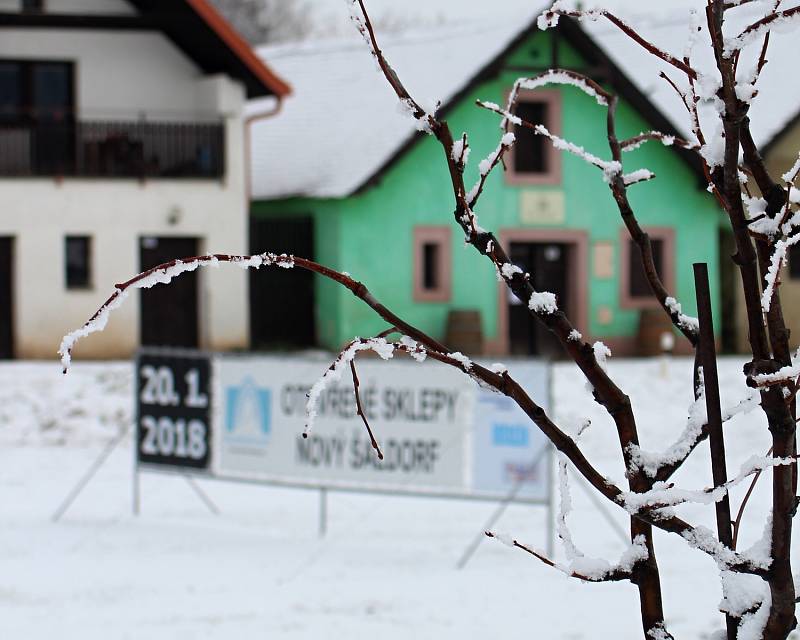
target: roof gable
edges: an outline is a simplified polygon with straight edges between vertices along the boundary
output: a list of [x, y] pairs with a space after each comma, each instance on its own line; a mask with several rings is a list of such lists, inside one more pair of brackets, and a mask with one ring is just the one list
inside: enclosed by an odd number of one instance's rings
[[278, 96], [289, 94], [289, 87], [262, 60], [257, 57], [251, 48], [207, 0], [127, 0], [145, 16], [151, 16], [161, 21], [161, 28], [167, 36], [207, 73], [226, 72], [244, 83], [248, 97], [257, 97], [272, 94]]
[[[350, 43], [273, 47], [260, 50], [280, 71], [292, 79], [297, 92], [278, 117], [254, 124], [251, 133], [253, 198], [270, 199], [295, 196], [346, 197], [373, 184], [404, 153], [421, 139], [411, 120], [398, 114], [397, 98], [379, 75], [361, 40]], [[514, 65], [508, 63], [516, 48], [537, 32], [534, 20], [524, 23], [481, 24], [450, 31], [382, 39], [382, 48], [413, 96], [424, 104], [432, 95], [441, 98], [445, 115], [479, 83]], [[556, 32], [591, 68], [590, 75], [607, 83], [644, 118], [650, 128], [692, 139], [687, 112], [673, 90], [657, 75], [660, 70], [672, 71], [667, 65], [642, 51], [640, 47], [605, 21], [583, 22], [562, 18]], [[800, 83], [785, 89], [786, 62], [791, 61], [791, 38], [772, 37], [770, 58], [776, 61], [765, 68], [758, 88], [762, 95], [753, 116], [752, 129], [757, 143], [764, 144], [791, 120], [800, 101]], [[667, 24], [642, 25], [641, 33], [665, 49], [680, 52], [684, 50], [689, 26], [674, 22]], [[694, 152], [674, 147], [670, 151], [677, 154], [705, 181], [701, 163]], [[702, 67], [714, 63], [697, 50], [696, 63]], [[255, 103], [249, 109], [254, 113], [265, 108]], [[531, 69], [520, 69], [518, 75], [531, 75]], [[795, 98], [781, 97], [788, 90]]]
[[[557, 28], [550, 30], [550, 34], [563, 39], [573, 47], [593, 72], [588, 74], [596, 80], [611, 85], [619, 96], [630, 103], [653, 129], [669, 135], [686, 136], [670, 120], [626, 75], [620, 68], [580, 27], [576, 21], [569, 18], [562, 18]], [[445, 117], [458, 104], [482, 81], [499, 73], [507, 68], [513, 68], [513, 60], [508, 59], [528, 39], [540, 31], [534, 22], [518, 33], [514, 38], [459, 89], [438, 111]], [[423, 135], [416, 131], [355, 191], [361, 191], [376, 182], [385, 171]], [[704, 182], [705, 176], [701, 162], [696, 153], [676, 146], [671, 149], [679, 155]], [[564, 64], [558, 60], [558, 45], [554, 45], [556, 63], [541, 68], [562, 67], [570, 68], [571, 64]], [[529, 69], [519, 70], [518, 75], [532, 75]], [[505, 62], [512, 63], [506, 68]]]
[[[281, 115], [251, 125], [253, 199], [271, 199], [301, 196], [340, 198], [354, 194], [374, 184], [395, 162], [425, 135], [417, 131], [412, 120], [399, 112], [397, 99], [379, 73], [361, 41], [344, 43], [312, 44], [262, 48], [259, 53], [269, 58], [279, 71], [293, 80], [294, 95], [285, 101]], [[439, 112], [445, 116], [479, 84], [505, 70], [509, 57], [528, 39], [540, 34], [534, 22], [524, 25], [505, 23], [490, 26], [468, 27], [385, 40], [382, 45], [397, 72], [417, 99], [431, 104], [437, 94], [443, 102]], [[667, 133], [678, 134], [676, 128], [579, 27], [575, 21], [563, 19], [556, 32], [596, 70], [603, 74], [623, 98], [631, 102], [652, 126]], [[680, 150], [683, 159], [702, 176], [696, 155]], [[253, 114], [265, 107], [254, 102], [249, 108]], [[529, 68], [518, 75], [531, 74]]]

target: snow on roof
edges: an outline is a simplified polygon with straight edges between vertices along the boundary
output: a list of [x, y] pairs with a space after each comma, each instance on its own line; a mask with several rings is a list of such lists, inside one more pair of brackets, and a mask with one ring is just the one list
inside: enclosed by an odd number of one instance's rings
[[[254, 121], [251, 126], [251, 183], [253, 199], [273, 199], [297, 196], [344, 198], [358, 189], [417, 132], [413, 121], [398, 108], [398, 101], [359, 36], [348, 40], [294, 44], [263, 47], [258, 51], [282, 77], [289, 79], [294, 89], [276, 116]], [[427, 109], [439, 99], [444, 105], [536, 19], [533, 13], [525, 20], [501, 21], [425, 30], [401, 36], [380, 38], [381, 47], [411, 93]], [[690, 137], [688, 116], [677, 95], [658, 74], [662, 69], [682, 85], [686, 85], [678, 72], [648, 54], [604, 20], [582, 20], [580, 26], [683, 135]], [[751, 115], [753, 136], [761, 146], [784, 128], [800, 109], [800, 83], [791, 82], [792, 34], [774, 32], [771, 39], [769, 61], [758, 84], [759, 94]], [[679, 17], [674, 10], [668, 15], [653, 13], [631, 23], [660, 47], [682, 56], [689, 36], [689, 19], [684, 10]], [[761, 45], [757, 43], [743, 51], [740, 75], [756, 63]], [[710, 55], [703, 55], [702, 39], [692, 63], [707, 68], [714, 63]], [[261, 99], [247, 106], [250, 117], [270, 110], [270, 103]], [[737, 10], [742, 21], [752, 18], [745, 6]]]
[[[256, 200], [303, 195], [319, 197], [343, 197], [358, 189], [411, 136], [417, 133], [413, 120], [399, 110], [399, 103], [360, 37], [352, 40], [266, 47], [258, 51], [292, 86], [293, 94], [284, 100], [280, 113], [275, 117], [254, 121], [251, 126], [252, 194]], [[500, 53], [521, 26], [504, 23], [491, 27], [461, 27], [444, 31], [440, 29], [381, 40], [381, 47], [413, 96], [426, 107], [440, 100], [444, 103], [457, 92], [490, 60]], [[248, 106], [251, 116], [269, 108], [263, 100]]]
[[[775, 29], [771, 34], [766, 65], [756, 86], [758, 93], [750, 113], [752, 134], [757, 144], [762, 147], [771, 141], [800, 111], [800, 83], [793, 81], [793, 62], [797, 52], [798, 30], [787, 32]], [[681, 87], [688, 87], [681, 73], [665, 63], [643, 52], [642, 48], [605, 20], [594, 21], [584, 20], [580, 24], [583, 29], [625, 73], [644, 95], [648, 97], [685, 136], [690, 136], [687, 112], [674, 90], [657, 74], [663, 70]], [[690, 27], [688, 11], [670, 12], [668, 17], [656, 14], [630, 21], [642, 35], [661, 48], [682, 57], [689, 37]], [[726, 36], [736, 35], [745, 26], [763, 16], [763, 7], [742, 5], [726, 18]], [[692, 66], [703, 72], [714, 72], [714, 60], [709, 47], [707, 32], [704, 27], [699, 41], [693, 50]], [[739, 62], [737, 78], [741, 79], [756, 66], [761, 48], [760, 39], [744, 49]]]

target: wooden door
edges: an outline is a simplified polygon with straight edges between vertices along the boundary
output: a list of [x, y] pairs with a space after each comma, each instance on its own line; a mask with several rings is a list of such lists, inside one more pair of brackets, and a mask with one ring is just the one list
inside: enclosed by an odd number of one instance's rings
[[13, 249], [14, 245], [12, 237], [0, 237], [0, 359], [9, 359], [14, 357], [14, 342], [13, 311], [14, 307], [13, 284], [14, 279], [13, 268], [14, 264]]
[[[255, 349], [290, 349], [314, 346], [316, 342], [316, 329], [314, 305], [314, 278], [311, 272], [300, 269], [263, 268], [258, 270], [250, 270], [251, 347]], [[251, 224], [250, 249], [252, 253], [270, 252], [291, 254], [314, 260], [314, 234], [313, 219], [309, 217], [254, 219]]]
[[[182, 273], [168, 285], [156, 285], [149, 289], [142, 289], [140, 301], [140, 322], [141, 344], [148, 346], [164, 346], [194, 348], [199, 347], [198, 314], [198, 275], [196, 271]], [[192, 257], [198, 254], [198, 242], [196, 238], [154, 237], [145, 237], [140, 239], [140, 266], [143, 271], [176, 258]]]
[[[569, 315], [569, 283], [568, 279], [571, 248], [570, 244], [553, 242], [539, 242], [535, 243], [513, 242], [510, 245], [510, 257], [513, 263], [531, 275], [532, 283], [536, 291], [548, 291], [555, 294], [560, 308]], [[513, 355], [533, 355], [555, 358], [563, 357], [563, 350], [559, 342], [543, 325], [532, 318], [527, 307], [527, 302], [520, 301], [513, 294], [509, 293], [508, 303], [509, 353]]]

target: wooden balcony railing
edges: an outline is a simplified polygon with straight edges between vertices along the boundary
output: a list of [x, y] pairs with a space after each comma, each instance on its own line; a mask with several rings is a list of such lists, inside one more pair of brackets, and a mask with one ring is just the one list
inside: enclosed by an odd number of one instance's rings
[[70, 122], [27, 124], [0, 124], [0, 177], [36, 177], [147, 178], [222, 178], [225, 168], [224, 126], [220, 123], [194, 123], [131, 121], [79, 121]]

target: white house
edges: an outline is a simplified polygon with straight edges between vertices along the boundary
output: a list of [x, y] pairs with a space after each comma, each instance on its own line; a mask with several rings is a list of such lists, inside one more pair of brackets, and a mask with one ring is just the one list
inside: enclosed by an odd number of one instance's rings
[[[0, 0], [0, 357], [53, 357], [63, 334], [84, 323], [118, 283], [144, 269], [174, 257], [209, 252], [241, 253], [248, 251], [244, 103], [249, 98], [286, 95], [290, 88], [259, 59], [205, 0]], [[141, 343], [220, 349], [247, 347], [249, 339], [247, 274], [238, 269], [216, 269], [181, 275], [169, 289], [145, 291], [116, 312], [107, 329], [76, 348], [81, 357], [126, 357]]]

